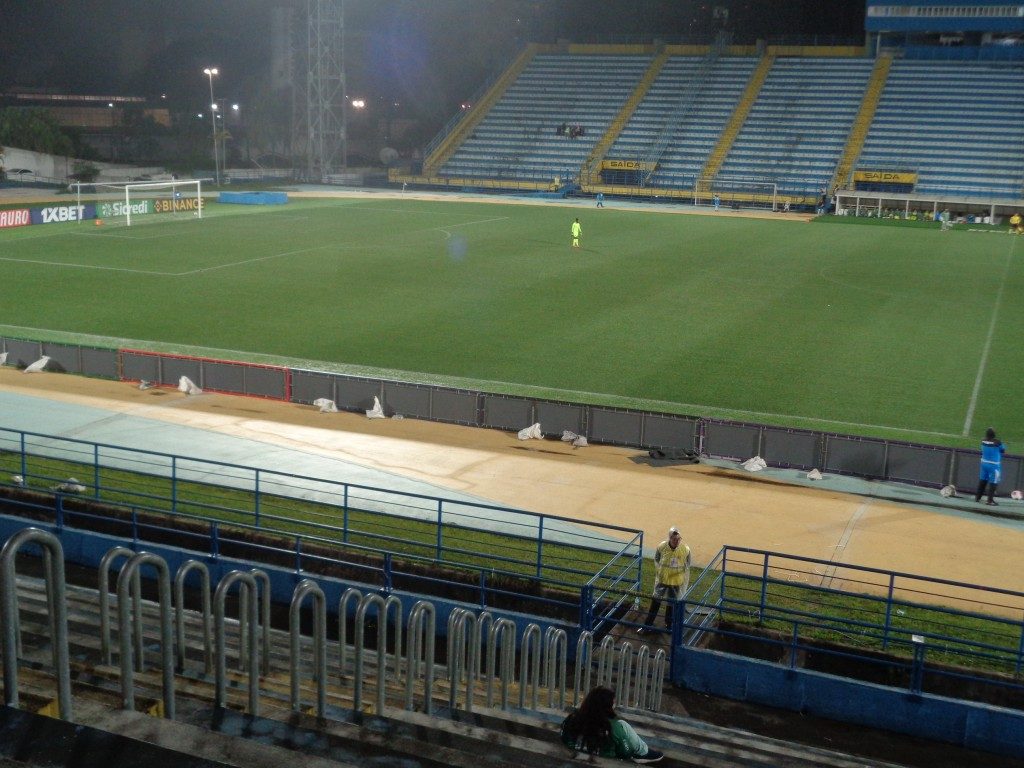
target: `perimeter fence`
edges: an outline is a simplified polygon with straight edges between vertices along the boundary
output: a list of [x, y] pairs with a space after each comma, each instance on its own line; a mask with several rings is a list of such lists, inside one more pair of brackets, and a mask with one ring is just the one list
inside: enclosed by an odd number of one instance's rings
[[[585, 437], [589, 442], [663, 451], [686, 450], [711, 458], [741, 461], [759, 455], [772, 467], [824, 472], [936, 488], [952, 485], [961, 493], [974, 493], [981, 454], [974, 450], [759, 424], [517, 396], [380, 378], [127, 349], [111, 349], [0, 337], [0, 345], [8, 355], [6, 364], [23, 368], [48, 355], [47, 370], [127, 381], [147, 380], [157, 386], [176, 387], [182, 375], [207, 390], [274, 399], [308, 405], [321, 398], [334, 401], [340, 410], [357, 412], [371, 409], [377, 397], [386, 415], [513, 431], [539, 422], [545, 437], [561, 437], [565, 430]], [[1024, 457], [1013, 455], [1003, 458], [1003, 487], [1024, 487]]]

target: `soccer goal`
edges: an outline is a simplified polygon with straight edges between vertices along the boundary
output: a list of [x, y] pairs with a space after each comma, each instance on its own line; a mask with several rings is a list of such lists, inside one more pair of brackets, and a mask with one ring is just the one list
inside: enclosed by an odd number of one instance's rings
[[778, 184], [766, 181], [736, 180], [717, 177], [713, 179], [696, 179], [694, 191], [694, 205], [712, 205], [717, 194], [721, 205], [728, 207], [748, 207], [767, 208], [773, 211], [778, 211]]
[[95, 221], [115, 225], [132, 226], [148, 221], [164, 221], [176, 218], [203, 218], [202, 180], [176, 180], [164, 182], [107, 183], [76, 184], [77, 205], [95, 205]]

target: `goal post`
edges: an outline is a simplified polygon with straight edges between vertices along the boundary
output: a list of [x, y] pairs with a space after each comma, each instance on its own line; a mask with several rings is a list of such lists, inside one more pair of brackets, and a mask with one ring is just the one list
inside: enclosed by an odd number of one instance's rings
[[704, 178], [696, 179], [694, 187], [694, 205], [713, 204], [716, 194], [722, 204], [729, 207], [736, 206], [767, 208], [773, 211], [778, 211], [778, 186], [776, 182], [762, 181], [754, 181], [747, 179], [733, 179], [716, 177], [712, 179]]
[[96, 219], [116, 225], [132, 226], [147, 221], [161, 221], [176, 218], [203, 218], [202, 179], [155, 182], [100, 183], [76, 183], [77, 204], [82, 207], [83, 201], [93, 203], [96, 209]]

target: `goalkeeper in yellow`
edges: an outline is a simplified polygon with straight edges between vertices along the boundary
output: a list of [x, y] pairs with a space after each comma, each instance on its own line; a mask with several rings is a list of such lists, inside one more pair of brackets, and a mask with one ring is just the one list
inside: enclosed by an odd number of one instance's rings
[[574, 248], [580, 248], [580, 239], [582, 232], [582, 228], [578, 218], [576, 218], [571, 226], [572, 246]]

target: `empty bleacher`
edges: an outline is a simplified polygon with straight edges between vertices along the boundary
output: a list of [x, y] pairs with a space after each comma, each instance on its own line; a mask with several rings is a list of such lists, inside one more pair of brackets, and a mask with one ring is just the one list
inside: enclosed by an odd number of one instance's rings
[[1020, 199], [1024, 193], [1024, 70], [1021, 64], [895, 60], [856, 168], [875, 170], [902, 170], [918, 173], [916, 193]]
[[[439, 172], [441, 177], [503, 179], [550, 182], [554, 176], [573, 177], [634, 89], [651, 61], [651, 55], [577, 54], [543, 53], [536, 56]], [[555, 133], [561, 124], [582, 126], [584, 134], [574, 138]]]
[[[685, 112], [683, 121], [674, 129], [671, 141], [660, 161], [657, 170], [647, 182], [652, 186], [674, 186], [691, 187], [734, 109], [759, 59], [752, 57], [725, 56], [717, 59], [704, 82], [699, 84], [692, 104]], [[700, 71], [701, 57], [673, 56], [666, 63], [647, 94], [612, 146], [607, 157], [618, 159], [642, 159], [675, 109], [681, 94]]]
[[718, 178], [762, 180], [777, 183], [780, 194], [813, 195], [829, 183], [860, 105], [863, 92], [872, 71], [873, 61], [865, 58], [833, 57], [779, 57], [775, 62], [747, 119], [728, 154], [719, 173]]
[[[649, 177], [607, 175], [604, 183], [649, 188], [649, 194], [693, 190], [697, 178], [710, 185], [708, 161], [734, 115], [746, 115], [723, 158], [709, 167], [717, 190], [728, 182], [772, 183], [788, 198], [809, 203], [834, 184], [848, 186], [850, 178], [833, 180], [871, 80], [874, 58], [844, 55], [795, 56], [791, 50], [767, 51], [775, 57], [763, 85], [744, 95], [761, 58], [741, 49], [728, 48], [715, 55], [681, 49], [671, 52], [659, 70], [656, 51], [612, 53], [576, 47], [570, 52], [539, 52], [438, 171], [441, 179], [522, 182], [546, 186], [555, 178], [574, 180], [603, 137], [612, 144], [596, 158], [642, 163], [660, 141], [658, 167]], [[860, 118], [871, 122], [855, 169], [912, 171], [918, 174], [917, 193], [1020, 199], [1024, 193], [1024, 68], [1021, 64], [895, 60], [875, 111]], [[574, 139], [556, 133], [559, 124], [583, 126], [584, 134]], [[631, 97], [642, 97], [634, 110], [619, 114]], [[748, 112], [736, 113], [741, 99], [752, 99]], [[585, 185], [598, 180], [596, 167], [581, 181]], [[638, 90], [649, 67], [654, 80]], [[857, 128], [857, 147], [865, 129]]]

